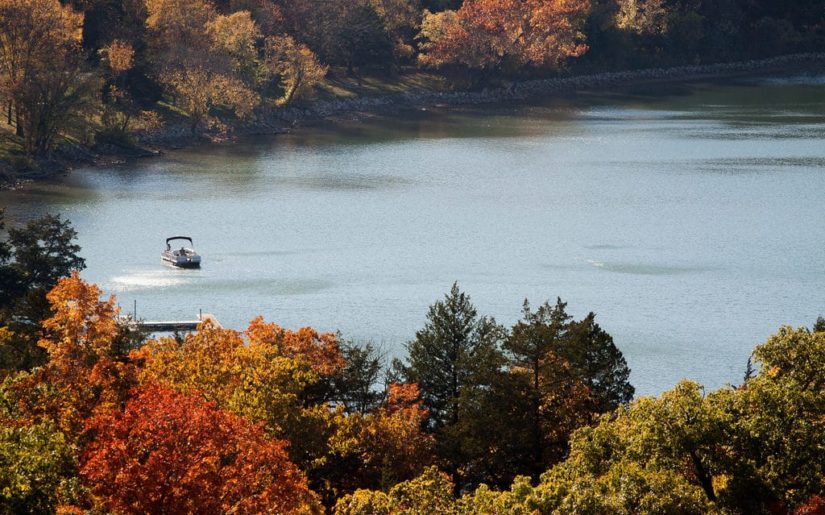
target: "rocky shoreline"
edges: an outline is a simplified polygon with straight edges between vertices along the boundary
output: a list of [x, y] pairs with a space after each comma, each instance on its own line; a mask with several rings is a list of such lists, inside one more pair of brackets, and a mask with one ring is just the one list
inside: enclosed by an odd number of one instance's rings
[[209, 141], [220, 143], [255, 135], [270, 135], [288, 132], [303, 125], [337, 117], [379, 114], [397, 110], [449, 105], [476, 105], [528, 101], [555, 95], [584, 91], [596, 91], [647, 83], [689, 81], [730, 78], [763, 74], [815, 73], [825, 71], [825, 53], [787, 55], [767, 59], [705, 65], [697, 65], [601, 73], [514, 82], [504, 87], [487, 88], [476, 91], [449, 91], [413, 90], [401, 93], [318, 101], [312, 103], [261, 113], [251, 120], [231, 126], [228, 131], [193, 134], [186, 123], [169, 124], [156, 131], [136, 135], [137, 146], [133, 148], [123, 148], [110, 145], [101, 145], [91, 148], [78, 145], [64, 145], [56, 151], [51, 159], [38, 162], [36, 172], [16, 174], [10, 162], [0, 162], [0, 183], [5, 181], [8, 187], [26, 181], [41, 179], [64, 172], [79, 166], [100, 166], [121, 163], [137, 158], [157, 155], [166, 150]]

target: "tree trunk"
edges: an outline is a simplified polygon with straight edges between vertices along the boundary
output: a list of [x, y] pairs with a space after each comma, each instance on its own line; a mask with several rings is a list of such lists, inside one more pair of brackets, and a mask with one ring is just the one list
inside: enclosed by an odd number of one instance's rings
[[18, 137], [22, 137], [21, 138], [25, 136], [23, 128], [21, 121], [21, 117], [18, 109], [16, 107], [15, 110], [15, 127], [16, 125], [15, 133]]
[[691, 451], [690, 456], [694, 465], [697, 477], [701, 486], [707, 497], [711, 501], [715, 503], [717, 499], [713, 488], [712, 479], [709, 473], [701, 462], [695, 451]]

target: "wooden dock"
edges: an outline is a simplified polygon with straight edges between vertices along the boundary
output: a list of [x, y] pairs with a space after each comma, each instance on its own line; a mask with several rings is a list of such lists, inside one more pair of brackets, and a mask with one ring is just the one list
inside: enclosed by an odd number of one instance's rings
[[158, 321], [136, 320], [128, 317], [120, 320], [131, 330], [149, 333], [160, 333], [187, 332], [196, 331], [199, 325], [206, 322], [210, 323], [214, 328], [223, 328], [215, 316], [211, 314], [204, 313], [199, 315], [197, 319], [191, 320], [174, 320]]

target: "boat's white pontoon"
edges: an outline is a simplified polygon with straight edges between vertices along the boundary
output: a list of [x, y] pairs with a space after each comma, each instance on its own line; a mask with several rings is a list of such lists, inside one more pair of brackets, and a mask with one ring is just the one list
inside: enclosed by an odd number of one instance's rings
[[[166, 249], [161, 253], [162, 262], [169, 265], [181, 268], [200, 268], [201, 258], [192, 247], [192, 238], [184, 236], [174, 236], [166, 239]], [[189, 247], [183, 246], [178, 249], [173, 250], [170, 242], [175, 240], [185, 240], [189, 242]]]

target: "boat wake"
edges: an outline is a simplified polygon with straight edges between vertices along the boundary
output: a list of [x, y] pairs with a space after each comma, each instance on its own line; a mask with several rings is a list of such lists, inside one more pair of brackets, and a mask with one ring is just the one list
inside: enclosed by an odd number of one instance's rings
[[171, 274], [167, 269], [156, 271], [141, 271], [113, 277], [109, 282], [109, 289], [120, 292], [147, 289], [156, 289], [172, 287], [182, 285], [192, 281], [186, 274]]

